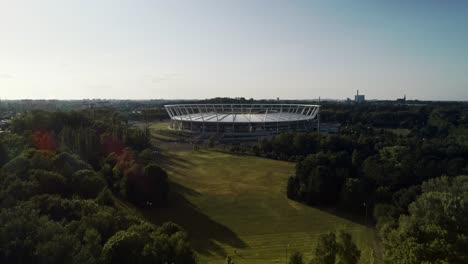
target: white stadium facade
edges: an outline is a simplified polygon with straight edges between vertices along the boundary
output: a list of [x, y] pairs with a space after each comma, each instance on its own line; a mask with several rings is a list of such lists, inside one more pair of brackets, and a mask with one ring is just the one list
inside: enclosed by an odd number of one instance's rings
[[171, 119], [170, 129], [199, 134], [207, 134], [256, 135], [271, 135], [286, 131], [310, 131], [315, 129], [319, 129], [319, 105], [297, 104], [176, 104], [164, 106]]

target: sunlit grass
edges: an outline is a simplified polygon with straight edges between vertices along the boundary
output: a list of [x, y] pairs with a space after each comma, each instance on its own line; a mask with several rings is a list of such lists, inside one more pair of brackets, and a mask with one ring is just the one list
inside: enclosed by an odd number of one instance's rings
[[154, 123], [151, 123], [149, 127], [150, 129], [161, 130], [169, 130], [169, 123], [167, 122], [158, 122]]
[[356, 242], [363, 252], [363, 264], [369, 258], [373, 245], [373, 230], [326, 212], [291, 201], [286, 198], [285, 189], [288, 176], [294, 172], [294, 163], [285, 162], [247, 156], [239, 156], [213, 151], [204, 150], [200, 151], [170, 152], [163, 162], [173, 184], [173, 193], [168, 208], [144, 212], [145, 216], [157, 223], [170, 220], [183, 226], [189, 233], [202, 263], [222, 263], [227, 255], [234, 255], [235, 263], [284, 263], [287, 251], [300, 250], [306, 257], [310, 258], [317, 236], [323, 233], [340, 229], [345, 229], [352, 233]]

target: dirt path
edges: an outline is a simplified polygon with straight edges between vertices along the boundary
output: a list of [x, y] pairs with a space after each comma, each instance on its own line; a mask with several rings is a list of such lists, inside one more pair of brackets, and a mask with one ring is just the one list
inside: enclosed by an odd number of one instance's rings
[[374, 233], [374, 263], [377, 264], [383, 264], [383, 256], [381, 242], [379, 235], [377, 230], [375, 228]]

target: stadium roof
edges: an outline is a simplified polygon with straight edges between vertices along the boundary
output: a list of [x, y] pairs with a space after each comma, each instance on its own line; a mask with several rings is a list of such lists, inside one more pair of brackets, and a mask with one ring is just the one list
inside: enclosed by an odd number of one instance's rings
[[315, 119], [319, 111], [319, 105], [287, 104], [180, 104], [178, 105], [166, 105], [165, 107], [172, 120], [187, 122], [220, 123], [269, 123], [303, 121]]

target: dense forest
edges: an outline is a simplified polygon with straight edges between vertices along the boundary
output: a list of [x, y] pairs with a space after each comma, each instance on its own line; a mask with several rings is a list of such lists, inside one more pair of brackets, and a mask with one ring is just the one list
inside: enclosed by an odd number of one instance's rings
[[196, 258], [184, 230], [171, 222], [156, 226], [126, 211], [119, 203], [128, 202], [140, 207], [166, 206], [169, 189], [167, 173], [154, 162], [148, 129], [133, 128], [117, 113], [108, 111], [56, 112], [32, 111], [14, 117], [9, 127], [11, 133], [0, 133], [0, 263], [196, 263]]

